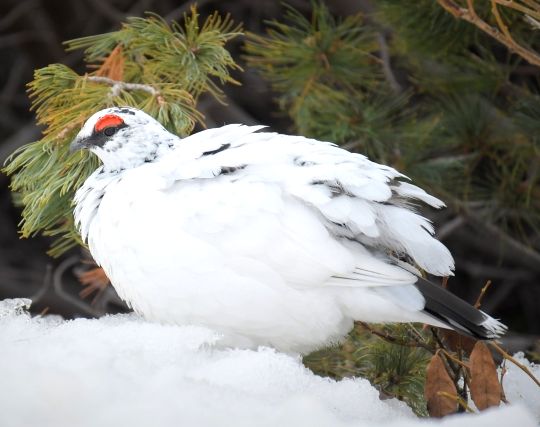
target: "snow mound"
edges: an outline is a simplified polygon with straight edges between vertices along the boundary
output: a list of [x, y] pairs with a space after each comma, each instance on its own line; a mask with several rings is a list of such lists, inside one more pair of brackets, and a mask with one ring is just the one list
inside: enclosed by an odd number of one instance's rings
[[[521, 427], [535, 426], [535, 422], [526, 408], [519, 406], [509, 406], [474, 416], [454, 416], [441, 421], [423, 421], [416, 418], [405, 404], [396, 400], [381, 401], [376, 390], [364, 379], [352, 379], [338, 382], [314, 375], [301, 364], [300, 358], [279, 353], [269, 348], [261, 348], [257, 350], [219, 349], [212, 347], [220, 337], [208, 329], [191, 326], [178, 327], [149, 323], [132, 314], [109, 316], [96, 320], [80, 319], [67, 322], [58, 317], [31, 317], [24, 311], [30, 300], [6, 300], [0, 303], [0, 425], [5, 426], [175, 426], [333, 426], [378, 426], [382, 424], [399, 427], [439, 425], [449, 427], [468, 426], [473, 422], [475, 427], [517, 424]], [[511, 370], [506, 377], [507, 396], [511, 400], [510, 385], [533, 395], [534, 390], [521, 388], [523, 379]], [[525, 396], [516, 399], [531, 403]]]
[[[506, 363], [507, 371], [503, 379], [503, 385], [506, 396], [509, 402], [521, 402], [526, 405], [538, 421], [540, 426], [540, 389], [519, 367], [512, 363]], [[522, 352], [518, 352], [513, 357], [520, 363], [528, 368], [536, 378], [540, 379], [540, 365], [533, 364], [527, 360]]]

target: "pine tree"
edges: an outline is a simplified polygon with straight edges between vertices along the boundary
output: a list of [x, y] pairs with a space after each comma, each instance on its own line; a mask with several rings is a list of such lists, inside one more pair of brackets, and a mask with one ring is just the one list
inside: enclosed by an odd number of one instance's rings
[[126, 105], [139, 108], [156, 118], [170, 131], [179, 135], [189, 135], [196, 122], [203, 123], [203, 118], [196, 108], [197, 99], [205, 92], [222, 99], [222, 92], [216, 82], [236, 84], [228, 71], [239, 68], [223, 45], [240, 34], [240, 27], [234, 25], [229, 17], [222, 18], [216, 13], [210, 16], [201, 24], [196, 8], [192, 8], [191, 13], [185, 16], [183, 26], [176, 23], [168, 24], [158, 16], [150, 15], [145, 18], [129, 18], [118, 31], [74, 40], [66, 42], [68, 50], [84, 49], [86, 63], [91, 71], [81, 76], [63, 64], [53, 64], [35, 71], [34, 80], [28, 85], [38, 123], [45, 127], [42, 139], [24, 146], [12, 155], [4, 171], [12, 176], [11, 186], [16, 196], [16, 201], [23, 206], [21, 229], [22, 236], [27, 237], [39, 233], [56, 237], [50, 253], [57, 256], [74, 246], [82, 243], [73, 225], [72, 202], [74, 193], [97, 166], [97, 159], [87, 153], [68, 154], [69, 143], [89, 116], [105, 107]]

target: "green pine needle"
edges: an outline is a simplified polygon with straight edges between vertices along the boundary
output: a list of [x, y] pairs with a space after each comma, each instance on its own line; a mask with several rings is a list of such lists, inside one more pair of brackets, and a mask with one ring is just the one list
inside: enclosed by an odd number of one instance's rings
[[120, 86], [113, 91], [114, 79], [98, 81], [92, 78], [97, 73], [79, 75], [65, 65], [55, 64], [36, 70], [33, 81], [28, 85], [38, 123], [45, 126], [42, 139], [20, 148], [8, 160], [4, 171], [12, 178], [11, 187], [22, 207], [21, 235], [26, 238], [40, 233], [55, 237], [50, 253], [56, 257], [74, 246], [82, 243], [73, 225], [72, 200], [75, 192], [98, 166], [97, 158], [84, 152], [68, 153], [69, 144], [87, 118], [94, 113], [106, 107], [127, 105], [142, 109], [162, 123], [168, 130], [179, 135], [189, 135], [197, 121], [202, 123], [203, 117], [196, 109], [196, 100], [205, 91], [221, 99], [222, 93], [214, 78], [221, 83], [237, 83], [228, 72], [239, 68], [223, 45], [240, 34], [240, 27], [234, 25], [228, 16], [223, 18], [214, 12], [201, 26], [196, 8], [192, 8], [191, 14], [184, 16], [184, 25], [168, 24], [155, 14], [144, 18], [129, 18], [119, 31], [67, 41], [68, 49], [85, 49], [85, 59], [90, 68], [99, 69], [116, 47], [121, 46], [121, 70], [115, 70], [123, 76], [122, 82], [147, 85], [139, 90]]

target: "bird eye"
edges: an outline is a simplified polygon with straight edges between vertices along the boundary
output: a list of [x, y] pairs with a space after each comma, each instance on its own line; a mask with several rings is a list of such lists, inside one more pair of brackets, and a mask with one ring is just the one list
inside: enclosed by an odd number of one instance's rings
[[104, 134], [109, 137], [115, 134], [117, 130], [117, 128], [115, 127], [106, 127], [103, 131]]

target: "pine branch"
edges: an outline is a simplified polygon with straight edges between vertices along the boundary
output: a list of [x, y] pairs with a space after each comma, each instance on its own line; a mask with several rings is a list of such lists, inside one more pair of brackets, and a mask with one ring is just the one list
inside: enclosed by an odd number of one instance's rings
[[[288, 7], [285, 17], [286, 23], [271, 21], [265, 37], [249, 33], [246, 47], [248, 64], [256, 69], [267, 79], [278, 94], [278, 103], [294, 121], [299, 132], [306, 135], [329, 138], [340, 143], [349, 136], [351, 127], [350, 118], [353, 109], [362, 109], [357, 105], [368, 97], [380, 94], [384, 79], [381, 63], [377, 50], [378, 44], [377, 37], [369, 28], [361, 14], [350, 16], [340, 20], [334, 18], [321, 1], [314, 4], [311, 20], [306, 19], [300, 12]], [[331, 134], [323, 135], [317, 131], [322, 128], [329, 128], [328, 123], [333, 123]], [[314, 129], [314, 124], [324, 119], [324, 125]], [[325, 109], [321, 111], [321, 105], [325, 105]]]
[[377, 35], [377, 39], [379, 44], [380, 50], [380, 54], [382, 62], [382, 68], [387, 81], [390, 86], [395, 93], [400, 94], [403, 90], [401, 86], [398, 82], [396, 78], [392, 69], [390, 61], [391, 61], [387, 42], [385, 36], [381, 31]]
[[495, 0], [491, 0], [492, 8], [492, 12], [497, 22], [498, 28], [493, 27], [477, 15], [473, 0], [467, 0], [467, 8], [462, 7], [457, 3], [452, 0], [437, 0], [438, 4], [448, 12], [457, 18], [463, 20], [472, 24], [501, 43], [511, 51], [519, 55], [528, 62], [533, 65], [540, 66], [540, 56], [537, 52], [519, 44], [514, 40], [502, 19], [497, 8], [497, 4], [504, 5], [523, 12], [527, 16], [540, 17], [538, 10], [540, 5], [535, 2], [530, 3], [533, 9], [526, 8], [512, 1]]
[[161, 93], [152, 86], [151, 85], [135, 83], [128, 83], [100, 76], [90, 76], [86, 78], [91, 82], [103, 83], [111, 86], [111, 90], [109, 96], [114, 98], [119, 96], [122, 90], [135, 91], [139, 90], [147, 92], [151, 95], [156, 98], [159, 105], [164, 105], [165, 101]]
[[222, 92], [215, 80], [224, 83], [235, 83], [229, 71], [238, 67], [224, 47], [225, 43], [240, 34], [240, 28], [234, 25], [229, 17], [222, 18], [217, 13], [210, 15], [201, 25], [196, 9], [192, 7], [190, 15], [184, 15], [183, 27], [176, 23], [169, 24], [155, 14], [145, 18], [128, 18], [119, 31], [84, 38], [67, 42], [68, 49], [85, 49], [87, 66], [95, 71], [81, 76], [64, 65], [54, 64], [36, 71], [29, 90], [38, 122], [45, 126], [42, 139], [27, 145], [16, 151], [8, 160], [4, 171], [12, 176], [11, 187], [19, 196], [23, 209], [21, 231], [23, 238], [39, 233], [55, 237], [50, 253], [55, 256], [82, 242], [74, 228], [71, 203], [74, 193], [97, 166], [95, 157], [80, 153], [73, 155], [68, 153], [68, 145], [78, 129], [90, 115], [106, 107], [128, 105], [142, 109], [154, 117], [172, 132], [181, 135], [189, 134], [196, 123], [204, 120], [195, 107], [198, 97], [205, 92], [221, 99]]

